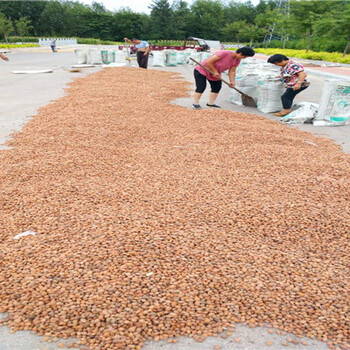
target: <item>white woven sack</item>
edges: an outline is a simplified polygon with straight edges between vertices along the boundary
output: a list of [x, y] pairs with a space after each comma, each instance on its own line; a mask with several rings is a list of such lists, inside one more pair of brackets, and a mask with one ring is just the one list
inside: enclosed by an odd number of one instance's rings
[[[256, 74], [248, 74], [250, 75], [240, 76], [236, 77], [235, 83], [237, 83], [235, 85], [239, 90], [248, 95], [252, 97], [256, 100], [257, 98], [257, 85], [259, 76]], [[229, 99], [233, 104], [242, 105], [242, 99], [241, 97], [242, 95], [233, 89], [232, 90], [231, 95]]]
[[185, 52], [181, 51], [177, 51], [177, 64], [183, 64], [185, 63], [186, 55], [185, 57]]
[[166, 65], [169, 66], [176, 66], [177, 64], [177, 52], [173, 50], [170, 50], [165, 52], [166, 56]]
[[101, 64], [103, 63], [102, 58], [101, 51], [97, 49], [90, 49], [88, 53], [88, 62], [86, 63], [93, 64]]
[[[202, 60], [202, 52], [198, 52], [194, 51], [196, 52], [191, 52], [190, 58], [192, 58], [198, 62], [201, 62]], [[189, 62], [189, 64], [193, 64], [191, 65], [195, 64], [191, 59]]]
[[126, 66], [128, 63], [126, 59], [127, 57], [127, 51], [121, 50], [117, 50], [119, 51], [115, 51], [115, 63], [119, 65], [117, 66]]
[[202, 59], [203, 61], [208, 58], [212, 56], [214, 53], [212, 52], [202, 52]]
[[184, 61], [185, 65], [186, 64], [190, 63], [190, 59], [189, 59], [191, 55], [191, 51], [184, 51], [185, 56]]
[[285, 91], [284, 85], [279, 78], [263, 77], [258, 81], [257, 94], [257, 106], [258, 110], [264, 113], [270, 113], [280, 111], [282, 108], [281, 96]]
[[338, 126], [345, 125], [350, 123], [350, 81], [346, 81], [326, 80], [321, 97], [319, 110], [317, 115], [313, 122], [314, 125], [319, 126]]
[[153, 55], [152, 66], [165, 67], [165, 55], [164, 51], [153, 51]]
[[107, 58], [108, 56], [108, 61], [112, 63], [116, 62], [115, 61], [115, 51], [108, 51], [108, 55]]
[[77, 60], [77, 64], [85, 64], [87, 63], [87, 59], [88, 53], [86, 50], [78, 49], [76, 49], [75, 52]]

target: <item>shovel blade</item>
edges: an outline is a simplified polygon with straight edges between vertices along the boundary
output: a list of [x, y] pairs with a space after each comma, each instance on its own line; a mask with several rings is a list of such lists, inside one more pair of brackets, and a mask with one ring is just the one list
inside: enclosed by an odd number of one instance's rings
[[243, 96], [242, 94], [241, 100], [242, 98], [242, 103], [244, 106], [253, 107], [257, 107], [257, 104], [253, 97], [249, 96], [244, 94]]

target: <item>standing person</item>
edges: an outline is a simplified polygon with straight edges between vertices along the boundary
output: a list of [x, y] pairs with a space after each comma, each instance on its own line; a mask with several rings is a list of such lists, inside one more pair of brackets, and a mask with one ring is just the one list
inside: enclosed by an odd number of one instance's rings
[[56, 49], [56, 39], [51, 39], [50, 44], [50, 46], [52, 50], [52, 52], [57, 52]]
[[9, 61], [8, 57], [4, 55], [1, 53], [0, 52], [0, 57], [2, 60]]
[[137, 61], [140, 68], [148, 69], [147, 68], [148, 60], [150, 48], [148, 42], [139, 40], [140, 39], [134, 38], [131, 40], [127, 38], [124, 38], [124, 40], [134, 44], [137, 49]]
[[241, 59], [254, 56], [256, 51], [249, 47], [243, 47], [234, 52], [235, 51], [223, 50], [217, 51], [211, 56], [202, 62], [201, 64], [207, 67], [213, 73], [213, 75], [200, 66], [196, 66], [194, 70], [194, 75], [196, 86], [192, 108], [197, 110], [202, 109], [201, 105], [199, 103], [201, 97], [206, 88], [207, 79], [211, 86], [211, 92], [209, 98], [209, 103], [205, 104], [209, 107], [222, 108], [214, 103], [222, 86], [222, 82], [220, 79], [221, 73], [228, 69], [229, 69], [229, 78], [231, 87], [235, 87], [235, 81], [236, 69], [240, 63]]
[[307, 76], [302, 65], [294, 61], [289, 60], [289, 58], [281, 54], [276, 54], [268, 58], [267, 62], [275, 65], [281, 67], [280, 78], [284, 82], [286, 89], [285, 93], [281, 97], [283, 108], [283, 110], [273, 114], [279, 116], [284, 116], [290, 113], [294, 98], [298, 94], [302, 91], [306, 89], [311, 84], [308, 80]]

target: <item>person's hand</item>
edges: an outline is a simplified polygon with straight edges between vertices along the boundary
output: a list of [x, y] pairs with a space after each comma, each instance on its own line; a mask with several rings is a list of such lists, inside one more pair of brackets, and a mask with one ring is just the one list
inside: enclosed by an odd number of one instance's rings
[[294, 91], [299, 90], [301, 87], [301, 82], [300, 84], [299, 82], [295, 84], [293, 88]]
[[125, 36], [124, 41], [128, 41], [128, 37], [127, 39]]
[[214, 73], [213, 71], [213, 74], [212, 74], [214, 78], [219, 79], [220, 79], [221, 75], [220, 77], [220, 73], [216, 72]]
[[148, 54], [148, 52], [144, 52], [144, 54], [142, 55], [147, 56]]
[[229, 85], [231, 88], [235, 86], [235, 80], [230, 81], [230, 84]]

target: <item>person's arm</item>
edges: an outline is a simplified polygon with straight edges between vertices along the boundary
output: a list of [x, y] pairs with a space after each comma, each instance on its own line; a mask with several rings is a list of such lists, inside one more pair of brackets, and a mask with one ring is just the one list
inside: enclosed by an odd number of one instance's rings
[[9, 60], [8, 57], [7, 57], [4, 55], [0, 53], [0, 58], [3, 60], [8, 61]]
[[306, 73], [303, 71], [301, 71], [301, 72], [297, 74], [298, 78], [298, 80], [296, 84], [294, 85], [293, 90], [299, 90], [301, 87], [302, 83], [305, 79], [306, 77]]
[[229, 74], [230, 86], [233, 87], [235, 86], [236, 69], [238, 67], [234, 66], [229, 69]]
[[150, 46], [146, 46], [145, 48], [144, 55], [148, 55], [150, 50]]
[[220, 57], [214, 54], [209, 58], [208, 59], [205, 64], [212, 73], [213, 77], [217, 78], [218, 79], [220, 78], [220, 74], [217, 70], [214, 65], [214, 63], [221, 59]]
[[131, 40], [125, 37], [124, 40], [125, 41], [129, 42], [129, 43], [133, 42]]

